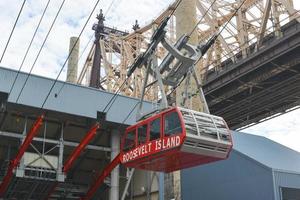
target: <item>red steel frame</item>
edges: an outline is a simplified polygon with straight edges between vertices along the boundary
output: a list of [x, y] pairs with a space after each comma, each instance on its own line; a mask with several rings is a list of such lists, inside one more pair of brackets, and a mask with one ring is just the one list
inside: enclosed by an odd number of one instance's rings
[[[66, 174], [72, 166], [73, 165], [75, 160], [78, 158], [81, 153], [89, 143], [95, 136], [97, 132], [97, 131], [100, 127], [99, 123], [96, 123], [87, 133], [83, 139], [80, 143], [74, 150], [69, 157], [65, 163], [63, 167], [63, 172]], [[51, 195], [55, 190], [58, 184], [58, 182], [55, 182], [53, 186], [51, 188], [48, 194], [46, 199], [49, 199]]]
[[43, 114], [37, 118], [22, 144], [15, 158], [16, 159], [11, 160], [10, 163], [9, 167], [5, 176], [0, 186], [0, 197], [3, 197], [6, 191], [11, 179], [13, 175], [13, 170], [18, 166], [21, 159], [25, 152], [28, 148], [33, 139], [37, 133], [39, 129], [42, 124], [44, 118], [44, 114]]
[[97, 131], [100, 127], [99, 123], [96, 123], [87, 133], [84, 138], [80, 143], [75, 149], [69, 157], [67, 161], [65, 163], [63, 168], [63, 172], [66, 173], [67, 173], [73, 164], [74, 162], [78, 157], [84, 149], [94, 137], [95, 136]]

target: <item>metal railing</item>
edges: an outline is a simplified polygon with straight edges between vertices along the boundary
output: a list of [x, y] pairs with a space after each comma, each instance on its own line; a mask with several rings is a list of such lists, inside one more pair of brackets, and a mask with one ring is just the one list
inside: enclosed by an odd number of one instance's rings
[[230, 141], [230, 134], [226, 123], [223, 118], [205, 113], [187, 109], [183, 108], [179, 108], [182, 114], [185, 125], [187, 136], [190, 135], [209, 138], [211, 139], [223, 141]]

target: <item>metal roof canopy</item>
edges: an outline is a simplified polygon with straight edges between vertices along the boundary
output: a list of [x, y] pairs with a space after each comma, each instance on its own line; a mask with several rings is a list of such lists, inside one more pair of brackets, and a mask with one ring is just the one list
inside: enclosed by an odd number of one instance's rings
[[[70, 197], [76, 197], [85, 192], [87, 185], [92, 183], [96, 172], [99, 172], [109, 162], [110, 156], [110, 134], [113, 129], [123, 129], [126, 124], [131, 124], [135, 123], [135, 117], [136, 109], [131, 113], [123, 125], [124, 120], [140, 100], [119, 95], [107, 114], [102, 111], [114, 94], [95, 89], [58, 81], [52, 91], [44, 107], [44, 109], [47, 113], [44, 123], [31, 143], [38, 149], [49, 149], [58, 144], [63, 130], [63, 142], [64, 146], [63, 159], [64, 162], [79, 143], [92, 125], [101, 118], [105, 116], [101, 121], [101, 127], [96, 136], [87, 147], [85, 151], [81, 154], [75, 164], [67, 175], [66, 182], [58, 185], [54, 196], [69, 190]], [[8, 99], [7, 98], [14, 79], [17, 75], [17, 71], [0, 67], [0, 168], [0, 178], [4, 175], [9, 160], [14, 157], [19, 147], [21, 141], [26, 134], [24, 130], [28, 130], [42, 111], [40, 108], [54, 81], [53, 79], [46, 78], [34, 75], [30, 76], [18, 102], [16, 100], [25, 81], [27, 74], [22, 72], [19, 75], [14, 88]], [[43, 198], [37, 190], [42, 190], [35, 185], [42, 185], [45, 189], [42, 193], [47, 195], [47, 188], [51, 188], [51, 184], [46, 184], [45, 180], [36, 180], [32, 179], [32, 184], [28, 184], [28, 178], [22, 178], [14, 177], [7, 191], [7, 198], [21, 198], [19, 199], [34, 198], [39, 199]], [[153, 107], [151, 103], [145, 102], [145, 108], [150, 110]], [[59, 95], [56, 98], [55, 95], [61, 88], [63, 84], [65, 84]], [[34, 152], [34, 147], [30, 146], [26, 152]], [[55, 148], [51, 154], [58, 154], [59, 149]], [[25, 126], [27, 120], [27, 129]]]
[[[101, 113], [113, 95], [112, 93], [69, 83], [65, 83], [61, 81], [57, 81], [44, 107], [47, 111], [48, 110], [96, 119], [97, 117], [97, 112]], [[55, 80], [35, 75], [30, 75], [27, 83], [19, 99], [18, 104], [26, 105], [35, 108], [40, 108], [54, 81]], [[139, 99], [119, 95], [111, 107], [108, 113], [106, 113], [106, 121], [122, 124], [126, 117], [135, 106]], [[8, 69], [0, 67], [0, 92], [8, 93], [15, 77], [18, 73], [14, 70]], [[25, 81], [27, 74], [22, 72], [21, 72], [18, 77], [13, 90], [8, 100], [9, 103], [16, 103], [16, 100]], [[135, 123], [135, 115], [136, 111], [133, 111], [132, 113], [124, 123], [128, 125]], [[145, 111], [150, 111], [152, 107], [151, 103], [145, 101]], [[63, 84], [65, 84], [62, 90], [56, 98], [55, 96], [59, 91]]]

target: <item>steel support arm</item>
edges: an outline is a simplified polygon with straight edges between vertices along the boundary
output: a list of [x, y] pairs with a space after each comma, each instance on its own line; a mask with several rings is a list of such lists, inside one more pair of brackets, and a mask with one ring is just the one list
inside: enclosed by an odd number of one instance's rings
[[96, 134], [96, 133], [100, 126], [97, 122], [87, 133], [84, 138], [80, 143], [75, 149], [69, 157], [67, 161], [65, 163], [63, 168], [63, 172], [66, 173], [67, 173], [73, 164], [76, 159], [77, 159], [80, 154], [94, 137]]
[[[83, 139], [74, 150], [69, 157], [65, 163], [63, 167], [63, 172], [66, 174], [72, 166], [74, 162], [78, 157], [80, 154], [94, 137], [95, 136], [97, 131], [100, 127], [99, 123], [96, 123], [87, 133]], [[52, 194], [55, 190], [58, 184], [58, 182], [55, 182], [54, 184], [49, 191], [49, 192], [46, 198], [44, 199], [46, 200], [50, 199], [50, 198]]]
[[36, 135], [43, 121], [44, 115], [42, 115], [37, 118], [37, 119], [30, 130], [22, 144], [15, 158], [16, 159], [11, 160], [6, 174], [0, 186], [0, 197], [3, 197], [8, 186], [13, 175], [13, 170], [18, 166], [21, 159], [25, 152], [28, 148], [33, 139]]
[[106, 177], [110, 175], [111, 171], [117, 166], [120, 164], [120, 154], [118, 154], [108, 166], [106, 166], [101, 174], [94, 183], [88, 191], [85, 197], [82, 197], [81, 200], [87, 200], [91, 199], [99, 187], [104, 181]]

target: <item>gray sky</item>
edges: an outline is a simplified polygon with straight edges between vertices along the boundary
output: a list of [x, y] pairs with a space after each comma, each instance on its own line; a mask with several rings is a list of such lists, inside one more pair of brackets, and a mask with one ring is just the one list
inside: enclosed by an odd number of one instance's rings
[[[67, 55], [70, 37], [78, 35], [95, 3], [97, 0], [66, 0], [66, 1], [41, 54], [32, 73], [48, 77], [55, 78]], [[141, 26], [149, 22], [171, 4], [173, 0], [114, 0], [110, 9], [107, 13], [107, 10], [112, 1], [110, 0], [101, 0], [80, 41], [80, 50], [82, 50], [93, 33], [91, 29], [92, 25], [96, 21], [95, 17], [101, 7], [106, 14], [106, 25], [117, 27], [122, 30], [130, 30], [136, 19], [138, 19]], [[0, 66], [2, 66], [14, 69], [18, 69], [42, 12], [48, 0], [27, 0], [27, 1], [9, 45], [5, 56]], [[300, 134], [298, 133], [300, 129], [300, 109], [244, 130], [242, 131], [250, 133], [264, 136], [290, 147], [300, 152]], [[0, 41], [0, 53], [2, 53], [12, 27], [23, 0], [0, 0], [0, 30], [1, 34]], [[28, 72], [33, 62], [41, 44], [59, 7], [62, 0], [51, 0], [50, 4], [33, 45], [22, 70]], [[299, 9], [299, 1], [294, 1], [296, 9]], [[79, 66], [81, 66], [85, 59], [80, 59]], [[65, 72], [59, 79], [65, 80]], [[86, 57], [84, 54], [82, 58]]]

